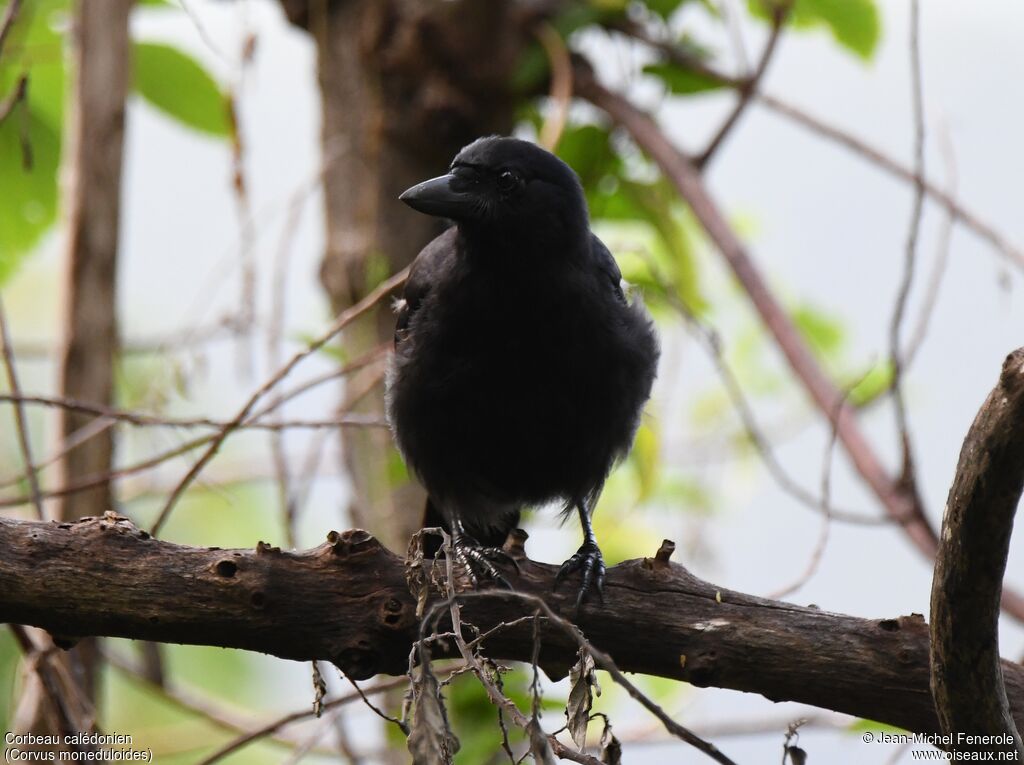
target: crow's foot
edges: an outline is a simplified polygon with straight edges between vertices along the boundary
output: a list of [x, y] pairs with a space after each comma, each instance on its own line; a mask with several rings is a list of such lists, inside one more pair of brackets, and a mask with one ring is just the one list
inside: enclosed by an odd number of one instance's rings
[[577, 597], [575, 606], [578, 613], [587, 592], [593, 587], [596, 591], [600, 602], [604, 603], [603, 591], [606, 569], [601, 551], [595, 542], [586, 541], [575, 554], [563, 563], [555, 579], [556, 590], [564, 578], [577, 571], [582, 571], [582, 581]]
[[518, 572], [519, 568], [518, 563], [501, 549], [483, 546], [470, 537], [463, 535], [452, 540], [453, 562], [461, 566], [466, 573], [474, 589], [478, 588], [481, 579], [489, 579], [506, 589], [514, 589], [496, 565], [509, 565]]

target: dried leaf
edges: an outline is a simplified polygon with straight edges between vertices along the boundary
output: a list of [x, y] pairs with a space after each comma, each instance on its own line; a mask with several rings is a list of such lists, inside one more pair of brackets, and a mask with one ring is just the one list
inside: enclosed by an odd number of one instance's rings
[[451, 765], [454, 754], [458, 751], [459, 743], [450, 728], [437, 679], [428, 668], [421, 668], [418, 680], [414, 684], [414, 718], [408, 741], [408, 748], [413, 758], [414, 765]]
[[420, 531], [414, 535], [410, 541], [405, 560], [405, 569], [406, 579], [410, 592], [417, 599], [416, 615], [418, 619], [423, 617], [430, 592], [430, 585], [428, 571], [433, 562], [425, 560], [423, 538], [424, 532]]
[[547, 736], [539, 724], [538, 720], [535, 717], [531, 722], [528, 729], [530, 741], [530, 752], [536, 765], [557, 765], [556, 760]]
[[601, 761], [607, 765], [622, 765], [622, 749], [621, 744], [618, 739], [614, 736], [611, 725], [605, 716], [605, 724], [600, 741], [601, 753], [600, 757]]
[[314, 692], [313, 710], [316, 717], [320, 719], [323, 709], [323, 700], [327, 692], [327, 688], [326, 683], [321, 673], [318, 662], [312, 661], [312, 677]]
[[579, 652], [579, 659], [570, 671], [571, 687], [566, 709], [567, 727], [576, 746], [581, 749], [585, 747], [587, 729], [595, 691], [600, 696], [600, 688], [596, 679], [594, 660], [589, 652], [582, 648]]

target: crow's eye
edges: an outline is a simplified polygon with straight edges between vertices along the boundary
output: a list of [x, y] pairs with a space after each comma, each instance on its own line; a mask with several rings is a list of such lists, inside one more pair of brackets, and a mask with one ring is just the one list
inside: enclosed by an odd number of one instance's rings
[[520, 182], [520, 177], [514, 171], [506, 169], [500, 172], [498, 176], [497, 183], [499, 190], [505, 193], [511, 192], [519, 186]]

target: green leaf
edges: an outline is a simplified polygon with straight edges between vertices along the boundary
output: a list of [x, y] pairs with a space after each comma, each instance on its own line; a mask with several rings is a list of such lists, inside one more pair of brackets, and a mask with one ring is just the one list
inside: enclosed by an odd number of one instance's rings
[[642, 4], [652, 13], [666, 20], [687, 0], [644, 0]]
[[37, 0], [25, 5], [10, 31], [0, 66], [0, 100], [12, 94], [22, 74], [29, 77], [27, 96], [0, 125], [0, 233], [0, 285], [8, 279], [55, 221], [58, 195], [58, 170], [60, 158], [64, 91], [64, 61], [62, 36], [56, 32], [55, 21], [67, 4], [59, 0]]
[[656, 486], [660, 470], [661, 460], [659, 436], [652, 421], [643, 421], [637, 431], [632, 451], [630, 455], [630, 460], [636, 472], [639, 484], [639, 492], [638, 501], [643, 501], [651, 495]]
[[[27, 119], [23, 119], [21, 104], [0, 126], [0, 198], [3, 202], [0, 206], [0, 284], [5, 283], [55, 220], [57, 204], [57, 178], [61, 147], [59, 130], [40, 115], [31, 112], [31, 104]], [[26, 139], [30, 148], [31, 166], [25, 167], [22, 146], [22, 138]]]
[[672, 93], [680, 95], [689, 95], [708, 92], [722, 89], [726, 87], [726, 83], [713, 77], [668, 63], [655, 63], [644, 66], [643, 71], [660, 79]]
[[[875, 0], [795, 0], [789, 15], [789, 22], [795, 29], [828, 28], [840, 45], [866, 60], [871, 58], [876, 50], [881, 34], [881, 19]], [[749, 7], [753, 15], [762, 19], [770, 17], [768, 4], [772, 0], [749, 0]]]
[[549, 63], [542, 47], [536, 43], [530, 43], [521, 53], [510, 79], [510, 86], [516, 93], [533, 93], [540, 89], [549, 72]]
[[793, 313], [793, 319], [799, 329], [812, 348], [819, 356], [827, 357], [837, 353], [841, 350], [845, 342], [845, 331], [840, 320], [818, 309], [808, 305], [803, 305], [796, 308]]
[[890, 359], [876, 365], [856, 383], [849, 393], [849, 400], [855, 407], [861, 407], [870, 403], [890, 389], [893, 379], [893, 369]]
[[178, 49], [158, 43], [134, 43], [134, 86], [137, 92], [152, 105], [179, 123], [213, 136], [224, 137], [230, 135], [229, 108], [227, 98], [215, 81], [198, 62]]
[[64, 63], [63, 36], [58, 30], [66, 11], [65, 0], [36, 0], [23, 6], [10, 32], [0, 63], [0, 99], [8, 95], [21, 75], [28, 74], [30, 82], [28, 97], [32, 112], [39, 115], [53, 126], [59, 127], [62, 123], [64, 95]]
[[902, 733], [907, 732], [905, 729], [886, 723], [879, 722], [866, 719], [858, 719], [851, 723], [845, 730], [850, 733], [877, 732]]
[[576, 172], [585, 188], [597, 186], [610, 174], [618, 172], [621, 163], [612, 146], [609, 130], [605, 127], [593, 124], [573, 124], [566, 127], [559, 142], [556, 154]]

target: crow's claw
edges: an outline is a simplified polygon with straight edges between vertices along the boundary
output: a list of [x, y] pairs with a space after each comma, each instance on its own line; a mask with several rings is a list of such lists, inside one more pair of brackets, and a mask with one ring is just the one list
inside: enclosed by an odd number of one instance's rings
[[511, 565], [518, 573], [519, 569], [518, 563], [502, 550], [496, 548], [484, 547], [468, 536], [463, 536], [453, 540], [452, 544], [453, 552], [453, 561], [461, 566], [466, 573], [474, 589], [479, 587], [480, 579], [489, 578], [503, 588], [512, 590], [513, 588], [506, 578], [498, 569], [495, 564], [504, 565]]
[[606, 569], [601, 552], [595, 542], [585, 542], [574, 555], [564, 562], [556, 575], [555, 584], [555, 590], [565, 578], [576, 571], [582, 571], [582, 582], [576, 600], [575, 608], [578, 613], [587, 592], [593, 586], [602, 605], [604, 604], [603, 589]]

